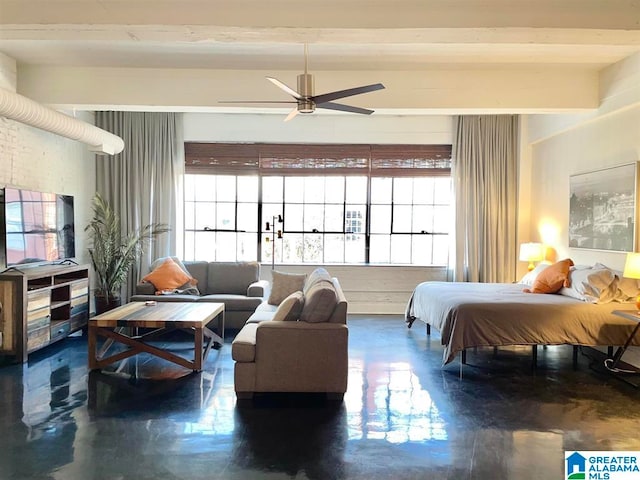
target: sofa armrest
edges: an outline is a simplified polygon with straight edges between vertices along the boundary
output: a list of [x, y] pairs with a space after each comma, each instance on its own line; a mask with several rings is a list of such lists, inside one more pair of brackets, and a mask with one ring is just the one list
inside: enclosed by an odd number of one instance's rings
[[270, 288], [270, 282], [266, 280], [259, 280], [250, 284], [247, 290], [247, 297], [257, 297], [264, 298], [268, 297]]
[[154, 285], [152, 283], [148, 282], [141, 282], [136, 284], [135, 289], [135, 294], [138, 295], [155, 295], [156, 290]]

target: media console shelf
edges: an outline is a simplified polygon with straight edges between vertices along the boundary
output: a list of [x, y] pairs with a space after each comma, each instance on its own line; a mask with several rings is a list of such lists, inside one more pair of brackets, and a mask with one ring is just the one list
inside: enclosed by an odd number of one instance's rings
[[61, 339], [86, 326], [89, 318], [89, 267], [85, 265], [47, 265], [32, 267], [25, 266], [6, 271], [0, 275], [0, 301], [2, 308], [0, 315], [0, 330], [1, 334], [0, 355], [13, 356], [18, 362], [26, 362], [29, 354]]

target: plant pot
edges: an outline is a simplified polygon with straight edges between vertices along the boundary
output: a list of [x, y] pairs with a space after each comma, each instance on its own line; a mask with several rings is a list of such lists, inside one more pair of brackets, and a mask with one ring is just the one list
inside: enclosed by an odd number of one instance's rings
[[121, 305], [121, 297], [114, 297], [94, 296], [95, 304], [96, 315], [109, 311]]

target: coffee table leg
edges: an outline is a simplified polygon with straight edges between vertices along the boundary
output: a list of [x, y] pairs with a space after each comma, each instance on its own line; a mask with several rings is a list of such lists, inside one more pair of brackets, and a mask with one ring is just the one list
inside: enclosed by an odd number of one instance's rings
[[88, 328], [88, 361], [90, 370], [94, 370], [98, 368], [96, 359], [97, 349], [97, 342], [96, 327], [92, 327], [91, 324]]
[[204, 335], [203, 328], [195, 328], [194, 333], [195, 338], [194, 353], [194, 371], [202, 371], [203, 355], [203, 339]]

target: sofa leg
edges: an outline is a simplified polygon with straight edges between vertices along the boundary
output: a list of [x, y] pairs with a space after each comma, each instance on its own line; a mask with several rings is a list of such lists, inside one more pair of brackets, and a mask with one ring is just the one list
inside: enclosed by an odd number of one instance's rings
[[253, 398], [254, 392], [236, 392], [236, 396], [238, 400], [252, 400]]
[[344, 398], [344, 393], [328, 392], [326, 394], [326, 398], [328, 401], [337, 402], [343, 402]]

